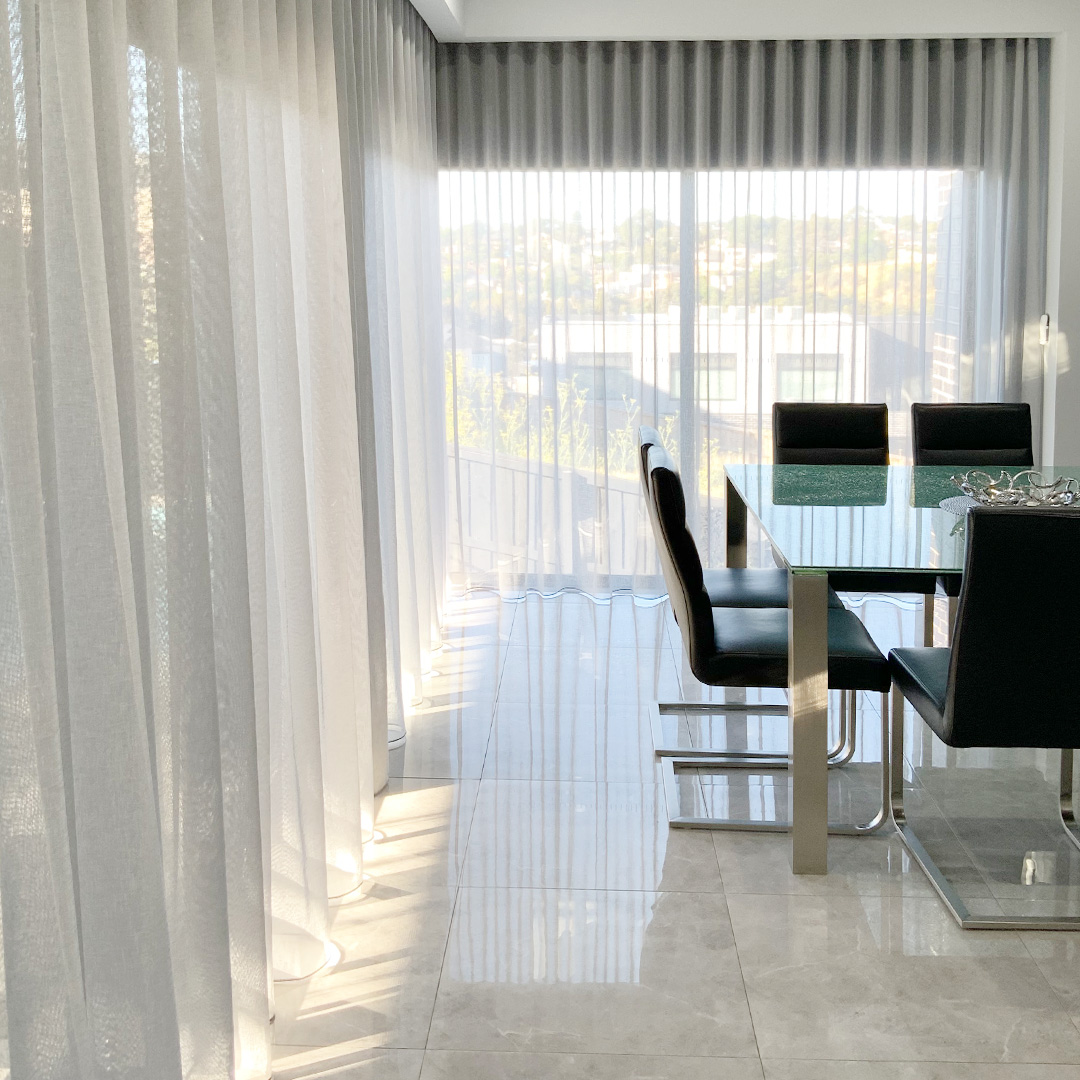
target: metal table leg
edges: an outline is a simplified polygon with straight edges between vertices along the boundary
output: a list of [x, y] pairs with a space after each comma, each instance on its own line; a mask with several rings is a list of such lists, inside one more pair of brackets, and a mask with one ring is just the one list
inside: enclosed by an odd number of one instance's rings
[[923, 597], [923, 635], [922, 646], [929, 648], [934, 646], [935, 597], [931, 594]]
[[792, 790], [792, 869], [795, 874], [827, 874], [828, 786], [827, 748], [828, 726], [828, 581], [826, 573], [792, 573], [789, 569], [789, 669], [790, 739]]
[[726, 484], [726, 565], [730, 568], [745, 568], [747, 556], [747, 506], [736, 488], [728, 478]]

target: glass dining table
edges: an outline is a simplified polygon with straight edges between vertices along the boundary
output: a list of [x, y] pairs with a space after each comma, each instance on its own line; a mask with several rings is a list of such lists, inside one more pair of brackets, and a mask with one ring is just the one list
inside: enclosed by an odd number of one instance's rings
[[726, 538], [728, 567], [746, 567], [748, 519], [751, 514], [789, 571], [789, 687], [792, 865], [795, 874], [827, 873], [828, 798], [827, 731], [828, 725], [827, 628], [828, 574], [832, 571], [868, 571], [878, 578], [887, 573], [935, 575], [962, 570], [964, 558], [964, 517], [940, 507], [941, 501], [962, 494], [950, 477], [965, 470], [956, 467], [864, 466], [730, 465], [726, 467]]

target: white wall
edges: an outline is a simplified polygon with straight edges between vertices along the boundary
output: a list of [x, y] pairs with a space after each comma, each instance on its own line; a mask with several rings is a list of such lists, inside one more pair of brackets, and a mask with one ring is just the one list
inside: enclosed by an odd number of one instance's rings
[[461, 8], [462, 40], [590, 39], [805, 38], [955, 35], [1004, 35], [1060, 32], [1080, 18], [1079, 0], [810, 0], [612, 0], [454, 0]]
[[412, 0], [440, 40], [553, 40], [790, 38], [1045, 35], [1054, 37], [1047, 309], [1051, 317], [1051, 345], [1046, 351], [1047, 374], [1043, 460], [1080, 465], [1080, 0], [757, 0], [533, 0]]

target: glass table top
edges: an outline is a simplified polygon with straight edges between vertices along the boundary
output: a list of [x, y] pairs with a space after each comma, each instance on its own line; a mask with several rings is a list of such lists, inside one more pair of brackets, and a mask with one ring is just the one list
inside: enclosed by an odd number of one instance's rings
[[[962, 494], [950, 477], [969, 470], [955, 466], [855, 466], [727, 465], [726, 474], [778, 552], [794, 572], [854, 569], [905, 572], [962, 571], [964, 558], [964, 518], [940, 508], [940, 501]], [[1080, 476], [1080, 467], [1042, 467], [1045, 476]], [[1001, 470], [989, 469], [994, 476]]]

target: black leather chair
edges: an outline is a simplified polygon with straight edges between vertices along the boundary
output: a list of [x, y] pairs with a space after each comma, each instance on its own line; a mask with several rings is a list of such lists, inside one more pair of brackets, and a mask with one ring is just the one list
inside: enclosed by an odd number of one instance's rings
[[[786, 609], [788, 605], [788, 583], [786, 570], [775, 568], [703, 568], [703, 582], [713, 607], [769, 607]], [[843, 694], [840, 707], [838, 742], [829, 749], [829, 761], [835, 765], [843, 765], [853, 757], [856, 747], [856, 694]], [[661, 437], [654, 428], [642, 425], [638, 428], [639, 450], [639, 470], [643, 493], [655, 537], [659, 535], [654, 502], [650, 495], [648, 476], [648, 453], [652, 446], [664, 447]], [[701, 747], [694, 751], [700, 760], [729, 763], [730, 767], [741, 767], [743, 763], [732, 751], [722, 751]], [[703, 712], [698, 703], [682, 702], [657, 703], [657, 708], [671, 713], [681, 708]], [[662, 756], [684, 756], [689, 752], [687, 747], [661, 745], [658, 732], [657, 752]], [[830, 589], [828, 602], [830, 607], [841, 609], [844, 605], [836, 593]], [[763, 754], [752, 755], [754, 759], [771, 757], [778, 761], [786, 759], [786, 754]]]
[[[710, 601], [696, 544], [687, 527], [684, 494], [681, 481], [670, 455], [660, 446], [655, 445], [648, 450], [648, 478], [652, 520], [668, 593], [691, 670], [698, 680], [709, 686], [787, 688], [788, 675], [788, 611], [784, 608], [715, 607]], [[828, 608], [829, 657], [828, 676], [830, 689], [887, 692], [889, 684], [888, 664], [857, 617], [840, 606]], [[837, 827], [832, 831], [863, 832], [879, 829], [885, 820], [884, 787], [887, 762], [883, 698], [883, 798], [881, 811], [866, 825]], [[762, 823], [717, 821], [713, 827], [760, 828]], [[759, 767], [776, 768], [774, 762]]]
[[[962, 927], [1021, 927], [1035, 926], [1080, 928], [1080, 916], [1032, 922], [1032, 917], [974, 916], [932, 860], [905, 818], [903, 796], [904, 704], [907, 699], [924, 722], [947, 746], [1055, 748], [1061, 749], [1061, 816], [1068, 837], [1079, 847], [1072, 807], [1073, 749], [1080, 741], [1080, 702], [1072, 675], [1080, 648], [1080, 610], [1072, 588], [1080, 545], [1080, 512], [1069, 509], [1019, 508], [995, 509], [976, 507], [967, 513], [965, 567], [953, 642], [950, 648], [893, 650], [889, 657], [893, 683], [892, 726], [892, 812], [902, 838]], [[1026, 572], [1018, 574], [1017, 553], [1023, 551]]]
[[[886, 404], [778, 402], [773, 405], [773, 455], [775, 465], [850, 465], [887, 466], [889, 462], [888, 413]], [[933, 643], [933, 599], [937, 582], [930, 575], [880, 573], [859, 570], [830, 573], [829, 581], [831, 588], [845, 592], [913, 593], [924, 597], [924, 644]]]
[[915, 466], [935, 466], [1026, 468], [1034, 465], [1030, 408], [1026, 403], [935, 404], [915, 403], [912, 407], [913, 456]]
[[885, 404], [851, 404], [796, 402], [776, 402], [773, 407], [773, 429], [774, 465], [888, 465], [888, 409]]
[[[912, 408], [913, 459], [916, 466], [943, 466], [993, 468], [1028, 468], [1034, 465], [1030, 406], [1025, 403], [951, 403], [941, 404], [913, 403]], [[951, 602], [960, 594], [961, 574], [940, 575], [937, 582]], [[950, 603], [950, 625], [955, 618], [955, 604]]]

